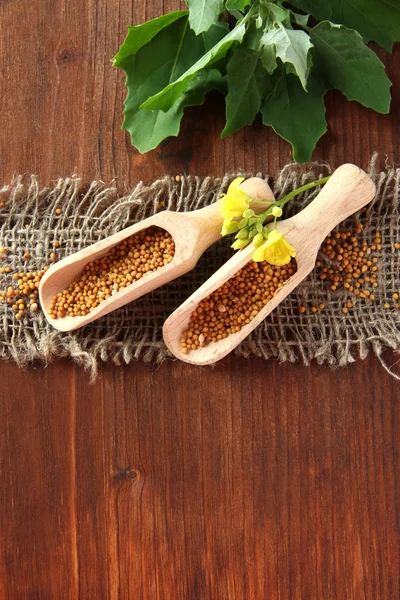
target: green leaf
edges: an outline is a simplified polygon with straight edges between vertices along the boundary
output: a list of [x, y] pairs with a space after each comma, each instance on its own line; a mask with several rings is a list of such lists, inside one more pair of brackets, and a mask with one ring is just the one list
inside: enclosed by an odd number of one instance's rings
[[201, 35], [204, 41], [204, 54], [213, 48], [229, 31], [229, 23], [220, 21], [210, 27], [207, 32], [205, 32]]
[[374, 41], [390, 52], [395, 41], [400, 41], [400, 4], [398, 0], [289, 0], [291, 4], [311, 14], [319, 21], [329, 20], [357, 30], [363, 37], [365, 42]]
[[224, 9], [224, 0], [185, 0], [189, 8], [189, 22], [191, 27], [197, 35], [204, 31], [208, 30], [212, 24], [216, 23]]
[[183, 73], [180, 77], [173, 81], [158, 93], [148, 98], [141, 106], [141, 108], [153, 110], [155, 109], [168, 111], [186, 89], [197, 73], [203, 69], [211, 66], [226, 56], [227, 52], [234, 43], [242, 41], [245, 33], [245, 24], [238, 23], [234, 29], [226, 35], [194, 64]]
[[275, 46], [276, 57], [279, 57], [284, 63], [288, 63], [292, 65], [302, 84], [305, 90], [307, 85], [307, 79], [310, 65], [309, 60], [309, 51], [312, 46], [310, 38], [305, 32], [297, 30], [293, 30], [280, 26], [269, 31], [262, 36], [261, 43], [263, 47], [271, 46]]
[[269, 2], [266, 6], [270, 21], [272, 25], [279, 25], [283, 24], [288, 25], [290, 24], [290, 11], [280, 6]]
[[275, 47], [274, 45], [262, 46], [261, 39], [264, 34], [264, 29], [258, 29], [254, 21], [250, 21], [247, 27], [246, 33], [242, 44], [247, 48], [260, 52], [260, 58], [263, 66], [269, 74], [273, 73], [277, 66]]
[[260, 62], [259, 53], [240, 46], [233, 53], [227, 65], [227, 75], [228, 93], [226, 99], [226, 125], [220, 137], [224, 137], [253, 122], [260, 109], [261, 103], [267, 92], [271, 80]]
[[322, 22], [312, 29], [310, 33], [315, 49], [313, 54], [316, 70], [335, 88], [339, 90], [350, 100], [355, 100], [367, 107], [371, 108], [380, 113], [389, 113], [391, 98], [390, 93], [391, 83], [385, 73], [385, 67], [374, 52], [365, 45], [360, 35], [355, 31], [342, 26], [335, 26], [328, 22]]
[[277, 67], [276, 53], [274, 44], [268, 46], [264, 46], [261, 51], [261, 61], [263, 65], [266, 70], [270, 75], [274, 72]]
[[212, 90], [216, 90], [224, 92], [225, 84], [225, 79], [219, 71], [215, 69], [201, 71], [189, 85], [187, 90], [168, 112], [158, 111], [138, 110], [133, 117], [127, 129], [130, 131], [132, 144], [142, 153], [144, 153], [154, 149], [165, 139], [172, 136], [178, 136], [181, 122], [186, 107], [203, 105], [205, 99], [205, 95]]
[[248, 48], [254, 50], [258, 51], [260, 48], [260, 43], [264, 30], [257, 27], [254, 19], [248, 23], [243, 41], [243, 45]]
[[249, 0], [227, 0], [225, 4], [228, 11], [233, 10], [237, 10], [244, 11], [247, 5], [250, 3]]
[[152, 40], [139, 49], [134, 56], [124, 57], [123, 67], [126, 72], [128, 93], [125, 104], [123, 128], [130, 132], [133, 145], [143, 152], [153, 149], [165, 138], [178, 133], [184, 107], [202, 104], [206, 92], [223, 84], [223, 76], [216, 70], [205, 70], [191, 81], [185, 93], [180, 96], [168, 112], [156, 111], [141, 111], [139, 107], [145, 99], [161, 90], [172, 81], [177, 78], [202, 56], [212, 42], [224, 35], [226, 29], [215, 25], [206, 33], [196, 36], [189, 27], [187, 13], [182, 18], [168, 25], [154, 36]]
[[150, 41], [163, 29], [177, 20], [188, 14], [187, 11], [176, 11], [149, 21], [141, 25], [128, 27], [128, 34], [124, 42], [121, 46], [118, 52], [113, 59], [113, 65], [116, 67], [123, 67], [123, 61], [131, 56], [135, 55], [138, 50]]
[[309, 14], [305, 14], [305, 15], [297, 13], [292, 11], [291, 15], [293, 19], [296, 24], [302, 27], [307, 27], [310, 16]]
[[296, 76], [284, 73], [280, 78], [274, 92], [264, 102], [261, 108], [264, 124], [272, 126], [276, 133], [292, 144], [294, 159], [300, 163], [307, 162], [311, 157], [316, 144], [319, 139], [327, 130], [325, 115], [324, 96], [327, 90], [326, 86], [310, 72], [307, 93]]

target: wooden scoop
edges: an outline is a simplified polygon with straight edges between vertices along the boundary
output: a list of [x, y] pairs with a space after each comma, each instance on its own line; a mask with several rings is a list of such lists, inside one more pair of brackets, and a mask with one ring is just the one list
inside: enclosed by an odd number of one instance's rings
[[252, 259], [254, 248], [252, 244], [235, 254], [178, 308], [166, 321], [163, 328], [164, 340], [171, 353], [183, 361], [197, 365], [208, 365], [220, 360], [229, 353], [286, 298], [314, 268], [317, 254], [322, 242], [331, 230], [339, 223], [371, 201], [375, 194], [375, 185], [366, 173], [352, 164], [345, 164], [337, 169], [322, 190], [310, 205], [292, 218], [283, 221], [278, 224], [278, 230], [283, 233], [288, 242], [297, 249], [297, 271], [284, 285], [275, 296], [258, 314], [253, 320], [239, 331], [217, 342], [210, 342], [205, 346], [184, 354], [181, 348], [180, 340], [189, 323], [191, 315], [201, 301], [221, 286]]
[[[59, 331], [71, 331], [81, 327], [130, 302], [188, 272], [194, 267], [205, 250], [219, 239], [223, 220], [220, 211], [219, 201], [202, 209], [185, 213], [178, 213], [171, 211], [164, 211], [110, 236], [92, 245], [61, 260], [51, 267], [42, 278], [39, 289], [39, 298], [47, 320]], [[90, 262], [105, 255], [115, 246], [130, 236], [152, 226], [157, 226], [167, 231], [173, 238], [175, 245], [174, 259], [168, 264], [150, 273], [102, 302], [91, 312], [85, 316], [67, 317], [52, 319], [48, 313], [50, 302], [55, 295], [67, 288], [72, 281], [81, 274], [85, 266]], [[274, 197], [268, 184], [260, 178], [250, 178], [242, 183], [240, 187], [253, 199], [252, 208], [256, 211], [264, 210], [269, 206], [257, 201], [274, 202]]]

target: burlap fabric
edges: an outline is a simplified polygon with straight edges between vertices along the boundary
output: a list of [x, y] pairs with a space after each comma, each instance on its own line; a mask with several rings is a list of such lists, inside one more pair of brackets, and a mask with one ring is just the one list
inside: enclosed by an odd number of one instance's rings
[[[364, 225], [363, 238], [371, 244], [377, 229], [382, 233], [383, 251], [379, 253], [379, 286], [376, 290], [376, 302], [366, 303], [358, 298], [354, 309], [345, 316], [341, 311], [345, 300], [343, 291], [332, 292], [328, 284], [320, 280], [314, 272], [234, 352], [239, 357], [273, 357], [281, 361], [302, 360], [306, 366], [314, 359], [320, 364], [338, 367], [353, 362], [357, 357], [364, 358], [371, 349], [379, 358], [385, 348], [398, 350], [400, 346], [400, 310], [383, 308], [400, 286], [400, 252], [393, 249], [400, 238], [399, 211], [399, 189], [400, 169], [390, 169], [381, 173], [375, 172], [372, 161], [371, 174], [377, 185], [377, 195], [361, 218]], [[61, 179], [42, 190], [36, 177], [16, 177], [13, 182], [0, 190], [0, 246], [7, 247], [8, 255], [2, 264], [12, 266], [12, 273], [0, 277], [0, 289], [12, 284], [12, 275], [14, 271], [38, 270], [48, 263], [53, 241], [58, 240], [61, 245], [58, 252], [60, 258], [87, 246], [160, 210], [160, 203], [165, 202], [165, 207], [172, 210], [187, 211], [203, 207], [216, 200], [236, 174], [218, 178], [183, 177], [179, 183], [172, 177], [166, 176], [150, 185], [140, 184], [120, 198], [115, 189], [94, 181], [84, 192], [78, 177]], [[128, 363], [136, 358], [157, 365], [170, 356], [162, 340], [162, 325], [169, 314], [231, 256], [230, 241], [225, 238], [206, 252], [192, 272], [79, 330], [71, 333], [61, 333], [49, 326], [41, 310], [32, 315], [26, 314], [22, 321], [16, 320], [13, 311], [4, 303], [0, 303], [0, 357], [24, 365], [39, 359], [47, 362], [59, 357], [70, 357], [95, 374], [100, 361]], [[330, 173], [328, 165], [313, 165], [305, 172], [294, 165], [285, 167], [275, 182], [268, 178], [277, 198], [308, 181]], [[318, 190], [312, 190], [288, 204], [287, 216], [296, 212], [314, 198]], [[315, 314], [308, 312], [299, 316], [298, 309], [301, 305], [317, 305], [323, 302], [326, 308]], [[27, 250], [32, 257], [27, 261], [22, 258]], [[57, 214], [56, 208], [62, 208], [62, 214]]]

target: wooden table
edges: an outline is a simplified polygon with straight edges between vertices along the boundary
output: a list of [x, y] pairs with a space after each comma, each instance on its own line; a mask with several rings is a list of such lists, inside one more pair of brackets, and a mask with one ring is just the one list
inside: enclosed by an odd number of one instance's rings
[[[400, 403], [399, 386], [372, 357], [337, 371], [321, 367], [227, 358], [214, 369], [203, 370], [171, 361], [154, 370], [137, 363], [122, 367], [105, 366], [92, 386], [86, 373], [69, 361], [20, 370], [12, 364], [0, 364], [0, 417], [0, 598], [16, 600], [70, 599], [197, 600], [394, 600], [399, 597]], [[218, 136], [224, 122], [223, 100], [213, 95], [202, 109], [187, 110], [180, 139], [172, 139], [144, 157], [132, 149], [127, 135], [120, 130], [124, 85], [123, 73], [112, 68], [110, 60], [125, 36], [126, 26], [184, 6], [177, 0], [83, 0], [4, 0], [0, 5], [0, 182], [8, 182], [14, 173], [35, 172], [45, 184], [49, 179], [78, 172], [87, 182], [98, 176], [108, 183], [114, 177], [119, 185], [148, 182], [164, 173], [219, 174], [240, 169], [276, 173], [291, 157], [289, 145], [258, 124], [222, 141]], [[328, 118], [331, 131], [320, 143], [314, 156], [336, 166], [348, 160], [366, 168], [373, 150], [379, 150], [381, 167], [400, 158], [400, 47], [391, 56], [380, 53], [394, 82], [392, 115], [380, 116], [331, 92], [328, 98]], [[389, 364], [399, 360], [388, 354]]]

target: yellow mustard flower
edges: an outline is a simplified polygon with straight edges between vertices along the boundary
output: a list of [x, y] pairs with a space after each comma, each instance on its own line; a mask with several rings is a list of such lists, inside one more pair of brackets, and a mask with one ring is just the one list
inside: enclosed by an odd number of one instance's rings
[[244, 191], [239, 188], [240, 185], [244, 180], [243, 176], [235, 179], [230, 185], [226, 194], [221, 194], [220, 208], [222, 216], [224, 217], [224, 226], [226, 226], [233, 218], [242, 216], [243, 212], [249, 208], [250, 198]]
[[266, 242], [260, 246], [253, 252], [252, 259], [256, 262], [261, 262], [266, 261], [272, 265], [281, 266], [288, 264], [290, 262], [291, 258], [296, 256], [296, 249], [288, 243], [281, 233], [277, 230], [275, 230], [270, 233]]

